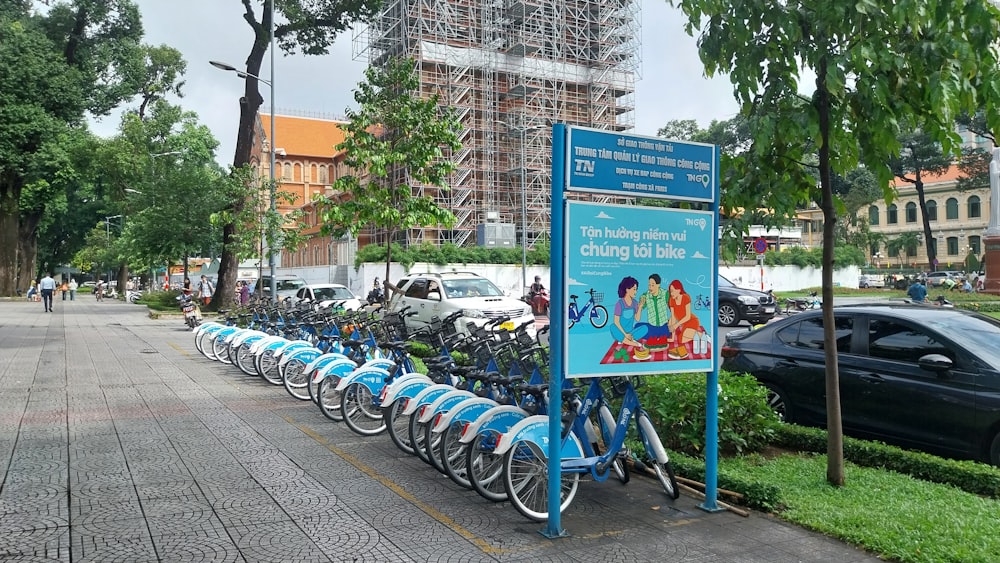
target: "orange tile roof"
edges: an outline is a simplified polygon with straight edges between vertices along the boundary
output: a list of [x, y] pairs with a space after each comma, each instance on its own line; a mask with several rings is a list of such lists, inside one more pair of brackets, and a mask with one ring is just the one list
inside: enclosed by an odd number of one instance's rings
[[[283, 149], [287, 156], [303, 156], [327, 158], [331, 158], [338, 152], [333, 148], [345, 139], [345, 132], [339, 127], [344, 123], [330, 120], [279, 115], [275, 115], [275, 149]], [[270, 131], [270, 114], [261, 113], [260, 118], [264, 134], [268, 135]]]
[[[957, 165], [953, 164], [942, 175], [931, 175], [924, 172], [920, 175], [924, 184], [933, 184], [956, 181], [965, 175], [959, 169]], [[897, 178], [893, 180], [894, 187], [910, 187], [914, 185], [909, 182], [905, 182]], [[914, 177], [914, 173], [908, 173], [907, 176]]]

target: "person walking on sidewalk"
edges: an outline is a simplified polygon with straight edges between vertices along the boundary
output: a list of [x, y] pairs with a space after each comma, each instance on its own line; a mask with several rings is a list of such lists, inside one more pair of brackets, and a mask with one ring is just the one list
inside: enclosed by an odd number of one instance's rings
[[67, 300], [67, 295], [69, 291], [69, 286], [67, 281], [63, 280], [59, 288], [61, 292], [63, 302]]
[[75, 294], [79, 286], [75, 279], [72, 277], [68, 285], [70, 296], [70, 300], [73, 301], [75, 300]]
[[214, 291], [214, 286], [210, 280], [209, 281], [206, 275], [202, 275], [201, 280], [198, 285], [198, 293], [200, 298], [205, 306], [210, 304]]
[[56, 282], [49, 272], [41, 281], [39, 285], [41, 290], [42, 300], [45, 308], [45, 312], [51, 312], [53, 303], [53, 294], [56, 289]]

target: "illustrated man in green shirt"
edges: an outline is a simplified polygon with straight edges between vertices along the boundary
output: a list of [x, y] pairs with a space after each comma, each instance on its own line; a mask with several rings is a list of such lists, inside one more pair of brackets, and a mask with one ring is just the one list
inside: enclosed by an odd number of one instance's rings
[[668, 325], [670, 312], [668, 303], [669, 295], [667, 291], [661, 288], [661, 275], [654, 273], [648, 277], [648, 290], [641, 296], [636, 318], [640, 318], [644, 309], [646, 313], [646, 325], [648, 326], [647, 339], [660, 336], [670, 336]]

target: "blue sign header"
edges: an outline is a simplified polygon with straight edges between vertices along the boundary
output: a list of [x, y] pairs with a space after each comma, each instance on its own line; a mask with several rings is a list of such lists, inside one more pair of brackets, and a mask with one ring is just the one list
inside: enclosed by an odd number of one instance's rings
[[611, 133], [595, 129], [568, 127], [566, 160], [566, 190], [605, 193], [617, 195], [709, 202], [715, 202], [717, 179], [717, 150], [714, 145], [668, 140], [662, 138]]

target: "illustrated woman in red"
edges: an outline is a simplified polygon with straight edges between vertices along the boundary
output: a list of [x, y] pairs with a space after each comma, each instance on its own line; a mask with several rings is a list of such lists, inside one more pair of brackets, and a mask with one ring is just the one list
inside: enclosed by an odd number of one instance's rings
[[678, 346], [689, 343], [695, 339], [701, 328], [700, 322], [697, 317], [693, 315], [691, 298], [689, 294], [685, 292], [683, 285], [680, 281], [675, 279], [670, 283], [669, 288], [670, 300], [669, 298], [670, 316], [668, 325]]

